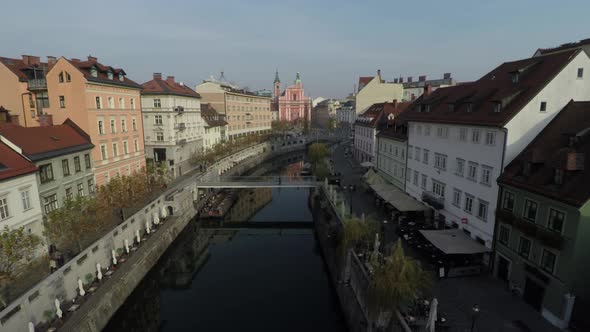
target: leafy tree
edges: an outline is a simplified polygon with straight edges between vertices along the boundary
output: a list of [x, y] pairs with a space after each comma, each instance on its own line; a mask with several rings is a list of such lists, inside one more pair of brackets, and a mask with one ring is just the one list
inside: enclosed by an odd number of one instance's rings
[[329, 174], [329, 170], [325, 163], [321, 162], [313, 165], [313, 172], [314, 176], [320, 181], [323, 181]]
[[341, 254], [345, 254], [350, 249], [363, 244], [368, 246], [373, 239], [378, 229], [376, 222], [371, 218], [366, 218], [364, 222], [359, 218], [355, 216], [351, 216], [343, 220], [343, 227], [340, 240], [340, 248]]
[[308, 157], [313, 164], [316, 164], [323, 160], [323, 159], [329, 155], [329, 151], [327, 146], [325, 144], [321, 143], [314, 143], [309, 146], [307, 154]]
[[6, 226], [3, 231], [0, 231], [0, 280], [13, 280], [18, 273], [31, 262], [29, 261], [34, 257], [37, 250], [41, 243], [41, 239], [37, 236], [26, 232], [23, 227], [11, 230], [10, 231]]
[[432, 279], [430, 275], [423, 270], [419, 262], [405, 255], [400, 240], [398, 240], [391, 255], [385, 258], [383, 263], [375, 265], [370, 284], [368, 296], [368, 307], [370, 315], [377, 317], [381, 312], [385, 312], [391, 310], [396, 310], [402, 305], [407, 304], [415, 298], [416, 296], [430, 288], [432, 284]]

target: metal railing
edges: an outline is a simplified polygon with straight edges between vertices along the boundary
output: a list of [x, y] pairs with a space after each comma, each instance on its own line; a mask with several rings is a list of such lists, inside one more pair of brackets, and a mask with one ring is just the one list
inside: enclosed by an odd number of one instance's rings
[[28, 82], [28, 89], [31, 90], [46, 90], [47, 88], [47, 84], [46, 79], [42, 78], [44, 79], [30, 79]]

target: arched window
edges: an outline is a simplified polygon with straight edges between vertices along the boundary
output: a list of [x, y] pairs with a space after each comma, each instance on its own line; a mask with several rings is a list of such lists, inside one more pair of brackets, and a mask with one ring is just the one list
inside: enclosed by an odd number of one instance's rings
[[67, 72], [65, 72], [66, 76], [66, 82], [71, 82], [71, 77], [69, 73]]
[[64, 81], [64, 73], [62, 72], [60, 72], [58, 77], [59, 79], [59, 83], [63, 83]]

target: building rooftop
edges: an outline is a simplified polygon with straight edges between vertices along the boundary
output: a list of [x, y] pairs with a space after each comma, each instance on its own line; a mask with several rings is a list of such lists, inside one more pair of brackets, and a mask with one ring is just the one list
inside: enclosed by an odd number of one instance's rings
[[[141, 89], [142, 86], [126, 77], [126, 72], [122, 69], [101, 64], [96, 57], [88, 56], [88, 61], [81, 61], [78, 59], [69, 59], [68, 61], [74, 66], [80, 70], [88, 81], [121, 86]], [[92, 73], [93, 69], [96, 69], [96, 77]], [[111, 73], [112, 77], [108, 77]]]
[[376, 127], [381, 124], [386, 124], [394, 119], [399, 115], [406, 110], [411, 103], [409, 102], [398, 102], [396, 99], [392, 102], [376, 103], [371, 106], [363, 113], [358, 116], [355, 124], [365, 126]]
[[37, 171], [37, 167], [28, 160], [5, 143], [0, 140], [0, 180], [4, 180], [35, 172]]
[[562, 70], [581, 50], [572, 50], [553, 54], [503, 63], [473, 83], [441, 88], [429, 93], [425, 93], [416, 100], [404, 116], [410, 121], [480, 125], [502, 127], [508, 122]]
[[205, 104], [201, 104], [201, 116], [207, 124], [207, 127], [213, 127], [224, 126], [229, 124], [224, 120], [225, 116], [216, 111], [214, 107], [211, 104], [207, 103]]
[[49, 66], [47, 62], [41, 62], [40, 57], [36, 56], [23, 55], [21, 59], [8, 58], [4, 57], [0, 57], [0, 63], [2, 63], [18, 77], [20, 82], [25, 82], [30, 79], [41, 78], [45, 78], [45, 74], [48, 70]]
[[62, 125], [58, 125], [39, 127], [24, 127], [11, 123], [0, 123], [0, 135], [5, 137], [15, 145], [22, 149], [22, 153], [32, 161], [36, 161], [85, 150], [91, 149], [95, 146], [91, 143], [90, 137], [70, 120], [68, 119]]
[[534, 139], [505, 169], [498, 182], [532, 192], [580, 208], [590, 197], [590, 102], [578, 102], [570, 101]]
[[149, 94], [166, 95], [173, 95], [200, 98], [200, 95], [195, 91], [182, 83], [176, 82], [174, 76], [169, 76], [164, 80], [162, 77], [161, 73], [153, 73], [153, 79], [149, 81], [142, 84], [142, 94], [151, 95]]
[[551, 53], [559, 52], [567, 50], [575, 49], [590, 45], [590, 38], [586, 38], [588, 39], [584, 39], [577, 42], [566, 43], [556, 47], [550, 48], [538, 48], [535, 54], [538, 55], [543, 55]]

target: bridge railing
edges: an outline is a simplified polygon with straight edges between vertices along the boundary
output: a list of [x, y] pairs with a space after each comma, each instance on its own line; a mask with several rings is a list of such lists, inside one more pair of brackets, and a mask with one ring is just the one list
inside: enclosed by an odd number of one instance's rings
[[230, 183], [228, 182], [257, 183], [274, 183], [278, 184], [301, 183], [313, 183], [317, 182], [317, 178], [314, 176], [219, 176], [213, 179], [209, 178], [204, 178], [198, 179], [200, 183], [221, 182]]

